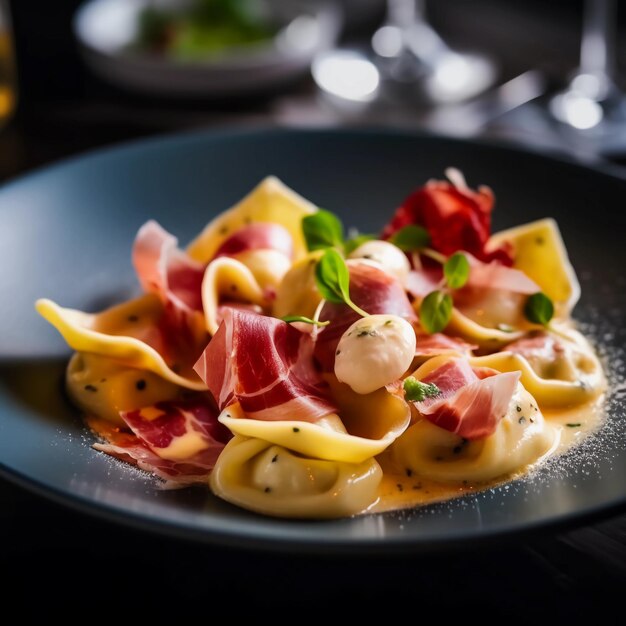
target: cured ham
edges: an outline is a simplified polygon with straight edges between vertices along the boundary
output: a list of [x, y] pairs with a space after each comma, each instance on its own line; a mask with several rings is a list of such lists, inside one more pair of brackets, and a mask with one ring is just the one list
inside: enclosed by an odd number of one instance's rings
[[447, 352], [454, 351], [469, 356], [477, 346], [468, 343], [458, 338], [452, 337], [439, 332], [431, 335], [427, 335], [418, 334], [416, 338], [416, 356], [433, 356]]
[[484, 263], [471, 255], [466, 253], [466, 257], [470, 264], [470, 272], [467, 284], [467, 287], [477, 289], [487, 289], [496, 290], [528, 295], [541, 291], [540, 286], [530, 278], [522, 271], [509, 267], [503, 265], [495, 260], [488, 263]]
[[214, 258], [222, 256], [233, 256], [246, 251], [262, 249], [270, 249], [281, 253], [290, 259], [294, 256], [293, 240], [287, 229], [279, 224], [258, 222], [240, 228], [223, 242], [216, 251]]
[[452, 359], [421, 380], [425, 383], [434, 383], [441, 390], [441, 395], [416, 403], [416, 407], [425, 418], [434, 424], [465, 439], [471, 440], [486, 437], [492, 434], [505, 414], [518, 385], [521, 372], [495, 373], [481, 370], [476, 373], [467, 361], [462, 359]]
[[[396, 315], [410, 322], [416, 321], [417, 317], [403, 287], [397, 278], [370, 264], [349, 262], [348, 266], [350, 274], [350, 295], [353, 302], [369, 314], [381, 314]], [[333, 371], [336, 349], [342, 335], [360, 316], [346, 305], [326, 302], [320, 314], [320, 321], [330, 321], [330, 325], [323, 329], [318, 335], [315, 348], [315, 357], [324, 371]]]
[[132, 253], [132, 260], [141, 285], [144, 291], [157, 294], [166, 307], [166, 312], [173, 318], [173, 323], [194, 327], [197, 323], [198, 313], [202, 312], [201, 286], [204, 273], [204, 265], [193, 260], [177, 247], [178, 239], [166, 231], [155, 220], [150, 220], [140, 228], [135, 240]]
[[104, 432], [98, 427], [99, 433], [105, 436], [108, 442], [94, 444], [94, 448], [113, 456], [129, 461], [169, 482], [180, 485], [204, 481], [214, 466], [223, 448], [233, 435], [217, 420], [218, 412], [206, 395], [199, 395], [191, 399], [160, 402], [153, 406], [121, 413], [122, 418], [132, 432], [126, 432], [111, 428]]
[[496, 260], [506, 265], [512, 265], [511, 247], [505, 243], [498, 247], [487, 251], [486, 246], [490, 236], [491, 218], [494, 202], [493, 192], [488, 187], [482, 186], [476, 191], [444, 181], [431, 180], [409, 196], [397, 210], [389, 223], [384, 229], [382, 235], [386, 239], [405, 226], [415, 224], [423, 226], [431, 236], [431, 247], [447, 256], [461, 250], [468, 251], [481, 261]]
[[222, 324], [196, 364], [194, 368], [207, 385], [221, 410], [236, 402], [240, 404], [247, 417], [262, 420], [295, 420], [313, 422], [324, 416], [335, 412], [336, 408], [327, 397], [327, 392], [315, 368], [312, 356], [313, 344], [311, 336], [278, 319], [236, 309], [224, 309]]

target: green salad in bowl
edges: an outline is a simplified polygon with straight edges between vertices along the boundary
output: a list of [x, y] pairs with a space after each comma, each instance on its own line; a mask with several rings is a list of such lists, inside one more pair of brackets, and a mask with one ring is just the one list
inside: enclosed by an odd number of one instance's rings
[[200, 58], [222, 54], [232, 49], [268, 42], [279, 30], [264, 10], [264, 4], [250, 0], [194, 0], [190, 2], [159, 4], [149, 4], [139, 14], [137, 47], [144, 50], [160, 53], [183, 60]]

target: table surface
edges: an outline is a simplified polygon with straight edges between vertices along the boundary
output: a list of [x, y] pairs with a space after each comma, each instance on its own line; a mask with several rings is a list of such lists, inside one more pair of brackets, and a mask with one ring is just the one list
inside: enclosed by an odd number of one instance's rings
[[[117, 525], [62, 507], [0, 478], [0, 561], [12, 575], [2, 595], [28, 615], [43, 608], [32, 600], [34, 588], [48, 610], [61, 609], [67, 614], [83, 602], [89, 607], [104, 604], [109, 612], [119, 596], [133, 599], [142, 611], [209, 612], [215, 601], [241, 615], [270, 613], [277, 619], [297, 618], [303, 609], [311, 619], [330, 618], [329, 603], [339, 607], [342, 614], [358, 617], [390, 616], [399, 605], [415, 612], [416, 619], [432, 611], [443, 619], [488, 613], [488, 620], [520, 623], [550, 617], [577, 623], [602, 613], [604, 624], [623, 623], [621, 603], [626, 574], [626, 514], [568, 531], [518, 538], [490, 547], [472, 548], [438, 555], [358, 558], [304, 557], [200, 546]], [[201, 127], [338, 124], [349, 123], [322, 103], [308, 78], [287, 93], [243, 102], [190, 102], [158, 101], [126, 94], [101, 83], [83, 68], [70, 45], [59, 52], [67, 66], [60, 87], [42, 91], [32, 74], [40, 58], [32, 47], [25, 51], [26, 16], [14, 2], [18, 53], [23, 52], [22, 102], [14, 121], [0, 133], [0, 180], [4, 181], [61, 158], [102, 146], [151, 135]], [[550, 33], [550, 46], [557, 45], [561, 55], [553, 67], [575, 63], [576, 31], [571, 18], [538, 20], [537, 14], [521, 13], [515, 17], [535, 25], [537, 44], [522, 64], [509, 45], [502, 47], [499, 29], [504, 10], [480, 0], [492, 9], [490, 24], [481, 26], [485, 42], [491, 42], [511, 76], [546, 58], [543, 31]], [[533, 143], [536, 139], [521, 128], [499, 122], [483, 134]], [[446, 21], [435, 15], [450, 32], [458, 32], [461, 2], [450, 2]], [[464, 27], [464, 36], [472, 38], [479, 19], [474, 15]], [[523, 23], [516, 33], [526, 30]]]

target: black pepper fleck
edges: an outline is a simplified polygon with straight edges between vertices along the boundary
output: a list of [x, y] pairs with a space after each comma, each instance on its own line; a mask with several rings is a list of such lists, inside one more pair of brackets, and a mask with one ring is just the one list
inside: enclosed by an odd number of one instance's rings
[[522, 407], [518, 405], [516, 407], [516, 411], [519, 412], [523, 411], [522, 410]]
[[297, 427], [293, 427], [292, 429], [294, 433], [296, 433], [300, 432], [300, 429]]
[[84, 388], [85, 390], [91, 392], [97, 392], [97, 387], [91, 384], [88, 384], [84, 386]]
[[536, 244], [541, 246], [542, 245], [546, 242], [545, 241], [543, 237], [536, 237], [535, 242]]
[[523, 416], [522, 416], [518, 419], [518, 423], [520, 424], [524, 424], [526, 422], [526, 418]]
[[265, 487], [264, 492], [266, 493], [270, 493], [271, 491], [271, 487]]
[[132, 322], [137, 322], [139, 319], [138, 315], [132, 314], [127, 317], [127, 321]]
[[219, 234], [221, 235], [225, 235], [229, 232], [227, 231], [229, 230], [227, 226], [222, 226], [219, 231]]
[[272, 458], [271, 462], [274, 463], [276, 462], [278, 458], [278, 454], [277, 454]]
[[147, 385], [146, 381], [144, 379], [140, 379], [136, 382], [136, 386], [135, 384], [137, 390], [141, 391], [145, 389]]
[[403, 485], [401, 483], [397, 483], [397, 487], [398, 491], [402, 492], [403, 490]]
[[413, 472], [410, 468], [406, 468], [405, 472], [407, 477], [411, 477], [413, 473]]

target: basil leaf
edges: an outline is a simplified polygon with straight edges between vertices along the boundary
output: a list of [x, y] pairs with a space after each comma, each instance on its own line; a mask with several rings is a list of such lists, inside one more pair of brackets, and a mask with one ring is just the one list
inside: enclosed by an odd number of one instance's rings
[[464, 286], [467, 282], [470, 272], [470, 266], [466, 256], [462, 253], [455, 253], [446, 260], [443, 267], [444, 276], [449, 287], [453, 289], [458, 289]]
[[410, 252], [423, 249], [429, 246], [431, 242], [430, 235], [426, 229], [417, 225], [408, 225], [396, 232], [389, 240], [389, 241], [405, 252]]
[[377, 237], [375, 235], [367, 234], [361, 234], [345, 241], [344, 246], [344, 251], [346, 255], [350, 254], [364, 243], [371, 240], [375, 239]]
[[343, 227], [341, 222], [333, 213], [321, 209], [316, 212], [303, 218], [302, 221], [302, 229], [308, 250], [311, 251], [335, 247], [341, 247], [343, 244]]
[[403, 386], [405, 394], [405, 400], [409, 401], [420, 402], [426, 399], [426, 398], [435, 397], [441, 393], [441, 390], [433, 383], [424, 383], [416, 379], [411, 375], [404, 380]]
[[453, 302], [451, 296], [441, 291], [433, 291], [427, 295], [421, 303], [419, 315], [421, 324], [428, 333], [432, 334], [443, 331], [451, 319]]
[[328, 248], [318, 262], [316, 266], [315, 273], [316, 285], [324, 299], [330, 302], [340, 304], [345, 303], [360, 315], [366, 317], [368, 314], [352, 302], [349, 293], [350, 275], [344, 259], [335, 248]]
[[328, 248], [318, 262], [315, 271], [316, 284], [320, 292], [325, 299], [330, 302], [339, 304], [344, 303], [346, 299], [345, 294], [349, 294], [349, 273], [344, 260], [338, 252], [332, 248]]
[[542, 292], [538, 292], [530, 296], [527, 301], [524, 310], [524, 314], [529, 321], [546, 326], [550, 321], [554, 314], [554, 306], [551, 299]]
[[328, 321], [322, 322], [318, 320], [314, 320], [305, 316], [293, 315], [288, 315], [281, 318], [279, 318], [283, 321], [289, 323], [296, 322], [300, 322], [314, 325], [322, 327], [331, 323]]

